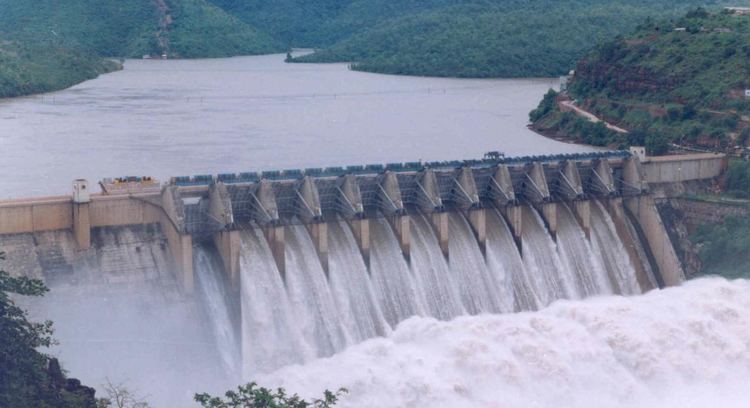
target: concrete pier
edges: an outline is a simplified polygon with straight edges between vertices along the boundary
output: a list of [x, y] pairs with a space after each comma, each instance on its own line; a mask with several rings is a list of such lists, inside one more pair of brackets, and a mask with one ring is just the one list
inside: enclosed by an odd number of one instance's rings
[[542, 217], [547, 228], [552, 237], [556, 241], [557, 239], [557, 225], [558, 203], [545, 203], [540, 205]]
[[411, 248], [410, 241], [410, 229], [411, 223], [410, 216], [406, 215], [394, 216], [388, 218], [389, 223], [392, 228], [407, 263], [411, 263], [410, 248]]
[[431, 222], [440, 247], [443, 254], [446, 259], [449, 259], [449, 239], [450, 233], [448, 213], [444, 212], [429, 214], [429, 218]]
[[519, 251], [519, 253], [523, 253], [522, 250], [523, 241], [522, 240], [523, 227], [522, 206], [509, 206], [501, 208], [501, 212], [510, 228]]
[[582, 228], [587, 239], [591, 239], [591, 212], [590, 208], [591, 202], [588, 200], [584, 200], [580, 201], [573, 201], [573, 211], [577, 220]]
[[264, 233], [278, 269], [283, 278], [285, 278], [286, 271], [285, 254], [285, 228], [282, 226], [271, 226], [264, 228]]
[[483, 256], [486, 258], [487, 225], [486, 216], [487, 218], [486, 209], [479, 208], [468, 211], [468, 217], [467, 217], [471, 226], [478, 244]]
[[362, 257], [367, 268], [369, 269], [370, 265], [370, 224], [368, 219], [356, 219], [352, 220], [349, 220], [348, 223], [351, 229], [356, 242], [357, 242]]
[[90, 209], [90, 205], [87, 201], [86, 203], [73, 203], [73, 230], [76, 241], [80, 250], [86, 250], [90, 248], [91, 244], [91, 230]]
[[225, 271], [228, 275], [228, 281], [233, 291], [240, 291], [240, 262], [241, 240], [240, 231], [236, 230], [226, 230], [213, 234], [213, 240], [214, 244], [218, 251], [223, 263]]
[[317, 222], [319, 223], [306, 224], [310, 237], [312, 240], [322, 267], [327, 276], [329, 272], [328, 243], [328, 224], [324, 222]]

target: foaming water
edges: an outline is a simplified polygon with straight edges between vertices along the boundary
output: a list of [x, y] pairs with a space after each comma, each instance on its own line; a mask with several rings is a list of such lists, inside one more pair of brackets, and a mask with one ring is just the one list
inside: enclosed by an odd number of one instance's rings
[[328, 359], [321, 359], [305, 365], [288, 367], [260, 379], [262, 385], [283, 387], [307, 397], [319, 396], [324, 389], [348, 388], [349, 392], [337, 406], [345, 407], [585, 407], [696, 407], [717, 406], [744, 407], [750, 404], [745, 382], [750, 370], [750, 282], [742, 280], [730, 282], [720, 279], [700, 279], [672, 289], [653, 291], [638, 297], [599, 297], [581, 301], [560, 301], [541, 311], [500, 315], [465, 316], [447, 322], [418, 317], [404, 321], [389, 337], [369, 340]]
[[425, 315], [425, 309], [414, 278], [405, 261], [397, 240], [387, 221], [381, 217], [371, 220], [370, 230], [372, 242], [371, 265], [371, 274], [374, 287], [386, 320], [393, 327], [406, 318], [416, 315]]
[[428, 315], [443, 320], [447, 320], [465, 313], [454, 275], [451, 272], [430, 225], [423, 214], [416, 214], [411, 217], [411, 268], [420, 284]]
[[243, 378], [252, 378], [260, 372], [267, 372], [288, 364], [300, 363], [315, 357], [315, 350], [313, 346], [301, 340], [300, 330], [294, 318], [283, 281], [268, 245], [260, 230], [241, 231], [240, 267], [241, 271], [242, 351], [243, 371]]
[[211, 323], [215, 337], [218, 350], [223, 364], [229, 375], [234, 378], [238, 377], [240, 364], [237, 356], [239, 352], [238, 340], [229, 305], [231, 299], [223, 278], [221, 260], [213, 256], [211, 252], [201, 246], [196, 246], [194, 250], [194, 269], [197, 280], [197, 284], [205, 310]]
[[490, 268], [494, 270], [497, 276], [504, 277], [501, 281], [506, 293], [512, 293], [514, 311], [535, 310], [539, 308], [541, 304], [534, 285], [517, 248], [512, 232], [502, 216], [496, 211], [488, 211], [487, 218], [487, 261]]
[[546, 305], [557, 299], [572, 298], [579, 298], [580, 296], [570, 278], [570, 273], [566, 270], [557, 253], [556, 246], [545, 226], [541, 217], [532, 207], [524, 206], [522, 210], [522, 222], [523, 226], [522, 235], [523, 244], [522, 248], [524, 261], [527, 273], [531, 275], [537, 295], [542, 306]]
[[[592, 200], [591, 205], [592, 246], [600, 255], [612, 282], [615, 283], [618, 293], [629, 295], [637, 294], [641, 292], [635, 273], [635, 270], [625, 249], [621, 241], [617, 236], [616, 228], [612, 219], [607, 211], [601, 203], [597, 200]], [[652, 283], [656, 286], [655, 282]]]
[[451, 272], [456, 278], [465, 309], [471, 314], [488, 313], [494, 313], [511, 310], [512, 299], [510, 293], [500, 293], [501, 286], [496, 278], [490, 274], [483, 256], [477, 244], [470, 226], [464, 217], [458, 213], [449, 213], [449, 232], [451, 238], [449, 242], [450, 266]]
[[593, 250], [583, 230], [568, 206], [564, 204], [558, 205], [557, 220], [558, 224], [557, 237], [558, 253], [570, 271], [574, 272], [577, 289], [584, 297], [589, 296], [613, 293], [613, 287], [599, 257]]
[[346, 326], [350, 343], [357, 343], [376, 336], [383, 335], [390, 332], [390, 328], [384, 318], [370, 281], [367, 269], [353, 235], [347, 224], [343, 221], [329, 224], [329, 258], [330, 264], [329, 279], [331, 288], [339, 314], [340, 321]]
[[304, 338], [314, 342], [317, 357], [329, 356], [342, 349], [347, 343], [345, 330], [339, 319], [335, 303], [329, 287], [325, 273], [321, 265], [313, 243], [304, 226], [300, 225], [293, 225], [286, 228], [286, 285], [296, 323]]

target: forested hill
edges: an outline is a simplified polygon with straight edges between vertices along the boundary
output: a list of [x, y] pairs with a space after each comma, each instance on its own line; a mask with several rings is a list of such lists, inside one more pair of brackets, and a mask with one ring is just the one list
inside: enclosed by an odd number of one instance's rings
[[58, 0], [0, 0], [0, 36], [20, 39], [28, 42], [41, 43], [53, 41], [60, 45], [85, 51], [98, 56], [139, 57], [146, 55], [160, 56], [164, 53], [174, 57], [212, 57], [279, 52], [285, 49], [278, 41], [204, 0], [66, 0], [62, 3]]
[[[64, 0], [0, 0], [0, 39], [15, 44], [4, 48], [33, 49], [37, 52], [64, 55], [79, 55], [62, 70], [73, 71], [65, 79], [39, 84], [34, 80], [14, 82], [9, 68], [4, 66], [6, 95], [67, 86], [69, 79], [90, 77], [90, 72], [101, 71], [95, 57], [133, 57], [166, 55], [170, 58], [220, 57], [285, 52], [291, 47], [317, 48], [316, 54], [295, 58], [294, 62], [352, 62], [353, 69], [398, 74], [467, 77], [507, 77], [552, 76], [566, 72], [595, 44], [631, 30], [646, 17], [669, 18], [705, 2], [716, 9], [728, 0], [324, 0]], [[33, 54], [21, 53], [14, 63], [20, 68], [26, 63]], [[750, 0], [736, 0], [747, 4]]]
[[116, 64], [101, 57], [139, 58], [145, 55], [158, 56], [165, 54], [172, 58], [221, 57], [281, 52], [287, 49], [283, 44], [205, 0], [64, 0], [0, 0], [0, 98], [62, 89], [117, 68]]
[[531, 117], [538, 129], [554, 133], [571, 135], [589, 143], [602, 144], [612, 143], [645, 144], [655, 153], [662, 153], [670, 143], [730, 151], [735, 145], [744, 146], [750, 142], [750, 98], [745, 96], [745, 90], [750, 88], [750, 16], [725, 12], [711, 13], [698, 8], [676, 21], [647, 20], [632, 34], [599, 46], [580, 61], [566, 98], [575, 100], [578, 105], [617, 126], [631, 131], [627, 136], [595, 129], [560, 111], [554, 100], [562, 97], [549, 95]]
[[[705, 0], [378, 0], [278, 0], [210, 0], [215, 4], [289, 45], [319, 48], [318, 53], [294, 59], [298, 62], [354, 62], [355, 69], [375, 72], [417, 75], [469, 77], [505, 77], [550, 76], [567, 72], [593, 45], [630, 31], [647, 17], [676, 17], [697, 6], [705, 4]], [[708, 1], [717, 7], [722, 1]]]

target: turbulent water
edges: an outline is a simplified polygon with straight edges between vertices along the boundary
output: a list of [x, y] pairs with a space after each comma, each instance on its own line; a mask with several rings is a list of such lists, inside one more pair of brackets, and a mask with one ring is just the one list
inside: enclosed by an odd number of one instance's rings
[[[597, 200], [593, 200], [591, 204], [592, 246], [602, 257], [611, 281], [615, 283], [617, 292], [630, 295], [642, 292], [633, 271], [634, 267], [621, 241], [618, 237], [613, 221], [604, 206]], [[656, 286], [650, 266], [647, 269], [652, 286]], [[639, 254], [642, 258], [646, 259], [645, 251], [640, 247]]]
[[231, 298], [222, 275], [222, 269], [221, 260], [214, 256], [213, 253], [203, 247], [199, 246], [194, 249], [194, 269], [202, 303], [207, 311], [208, 319], [212, 325], [217, 347], [221, 354], [222, 362], [230, 377], [236, 377], [239, 372], [239, 366], [237, 356], [240, 351], [238, 344], [236, 326], [233, 322], [230, 308]]
[[[633, 268], [619, 270], [610, 278], [599, 255], [593, 250], [573, 215], [566, 207], [561, 209], [557, 242], [552, 238], [536, 210], [524, 207], [523, 258], [504, 219], [498, 212], [488, 211], [488, 237], [484, 256], [466, 217], [460, 213], [449, 213], [450, 242], [448, 258], [443, 254], [429, 217], [419, 213], [411, 214], [411, 256], [407, 262], [390, 224], [383, 216], [369, 220], [372, 244], [369, 270], [346, 221], [328, 223], [329, 253], [329, 271], [324, 270], [307, 229], [302, 225], [287, 226], [285, 251], [286, 273], [280, 274], [263, 234], [257, 230], [242, 232], [241, 270], [242, 354], [244, 378], [248, 380], [288, 364], [308, 362], [320, 357], [328, 357], [371, 338], [388, 335], [407, 319], [418, 316], [446, 321], [464, 315], [492, 314], [539, 309], [558, 299], [611, 294], [613, 285], [627, 286], [636, 281]], [[600, 213], [593, 223], [604, 222]]]
[[282, 386], [308, 397], [319, 396], [324, 389], [347, 388], [349, 392], [337, 406], [346, 407], [571, 407], [595, 408], [606, 407], [746, 407], [750, 403], [745, 382], [750, 372], [750, 283], [746, 281], [729, 282], [719, 279], [701, 279], [678, 287], [631, 298], [603, 297], [579, 301], [561, 301], [539, 312], [461, 317], [448, 322], [418, 317], [407, 320], [387, 338], [374, 339], [348, 349], [334, 357], [284, 369], [260, 379], [264, 385]]

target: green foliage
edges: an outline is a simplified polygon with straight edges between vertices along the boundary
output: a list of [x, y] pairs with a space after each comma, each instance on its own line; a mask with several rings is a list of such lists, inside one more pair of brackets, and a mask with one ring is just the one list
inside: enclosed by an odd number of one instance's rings
[[[205, 0], [66, 0], [63, 8], [58, 0], [0, 0], [0, 36], [35, 43], [54, 41], [63, 46], [98, 56], [139, 57], [143, 55], [160, 55], [164, 52], [190, 57], [209, 57], [265, 53], [284, 50], [275, 41]], [[166, 40], [159, 42], [160, 37]]]
[[556, 104], [556, 99], [559, 93], [552, 89], [550, 89], [544, 96], [542, 100], [537, 108], [530, 112], [530, 119], [533, 123], [537, 121], [551, 112], [555, 108]]
[[[510, 0], [426, 1], [421, 4], [415, 1], [377, 1], [368, 7], [354, 0], [330, 22], [321, 26], [320, 31], [307, 37], [336, 41], [332, 44], [316, 43], [325, 47], [314, 54], [296, 58], [297, 62], [329, 62], [354, 61], [353, 68], [358, 70], [396, 74], [467, 77], [504, 77], [553, 76], [568, 72], [583, 54], [594, 45], [632, 29], [648, 15], [673, 16], [699, 1], [677, 2], [665, 0], [650, 2], [619, 0], [603, 2], [593, 0], [571, 1], [536, 0], [532, 1]], [[350, 35], [337, 39], [324, 33], [350, 31]], [[358, 24], [352, 23], [354, 15], [359, 15]]]
[[703, 265], [702, 272], [706, 274], [718, 274], [730, 278], [748, 278], [750, 269], [750, 217], [729, 217], [721, 224], [706, 224], [699, 227], [696, 233], [691, 236], [690, 240], [700, 248], [699, 255]]
[[103, 59], [83, 53], [79, 51], [50, 43], [40, 44], [0, 40], [0, 98], [17, 96], [56, 90], [68, 87], [80, 82], [97, 77], [100, 74], [120, 69], [120, 65], [112, 61]]
[[750, 17], [726, 13], [713, 14], [703, 9], [695, 9], [679, 20], [667, 21], [645, 20], [632, 34], [601, 44], [578, 63], [575, 76], [569, 84], [568, 93], [596, 115], [625, 129], [637, 129], [648, 133], [628, 137], [627, 144], [643, 143], [651, 154], [662, 154], [673, 143], [716, 149], [726, 149], [735, 144], [744, 144], [750, 135], [742, 130], [749, 126], [742, 117], [750, 113], [750, 105], [744, 96], [744, 88], [750, 88], [750, 45]]
[[726, 189], [728, 194], [738, 197], [745, 198], [750, 198], [750, 162], [742, 160], [734, 160], [729, 163], [729, 167], [727, 172]]
[[336, 393], [326, 390], [322, 399], [316, 399], [312, 401], [307, 401], [296, 395], [289, 396], [283, 388], [279, 388], [274, 391], [263, 387], [259, 387], [254, 382], [246, 385], [242, 385], [238, 387], [237, 391], [227, 391], [225, 394], [226, 399], [211, 396], [208, 394], [196, 394], [194, 399], [198, 402], [205, 408], [329, 408], [334, 406], [337, 402], [340, 396], [348, 392], [346, 389], [340, 389]]
[[665, 138], [658, 134], [654, 133], [649, 133], [645, 139], [645, 146], [646, 150], [649, 155], [663, 155], [669, 152], [669, 141]]
[[166, 36], [169, 41], [168, 53], [173, 57], [188, 58], [207, 58], [226, 57], [238, 55], [250, 55], [265, 54], [283, 51], [287, 48], [264, 33], [259, 31], [204, 0], [167, 0], [173, 22], [168, 28]]

